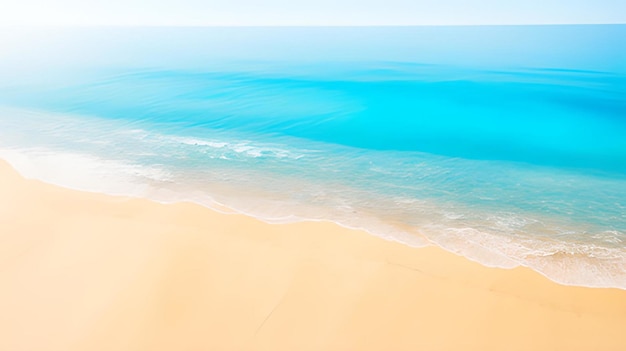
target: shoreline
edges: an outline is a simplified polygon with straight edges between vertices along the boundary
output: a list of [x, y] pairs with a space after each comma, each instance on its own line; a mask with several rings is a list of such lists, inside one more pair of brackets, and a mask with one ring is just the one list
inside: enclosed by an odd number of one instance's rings
[[23, 178], [0, 159], [0, 323], [0, 349], [83, 350], [157, 350], [190, 349], [288, 350], [299, 349], [324, 350], [414, 350], [422, 346], [428, 349], [532, 350], [625, 350], [623, 327], [626, 323], [626, 291], [613, 288], [591, 288], [561, 285], [526, 267], [508, 269], [490, 268], [434, 246], [416, 248], [327, 222], [303, 222], [272, 225], [241, 214], [222, 214], [192, 203], [162, 204], [149, 200], [75, 191]]
[[[605, 250], [616, 250], [609, 245], [596, 247], [592, 244], [565, 240], [561, 241], [548, 238], [535, 238], [534, 248], [524, 247], [525, 252], [515, 252], [515, 245], [524, 244], [522, 238], [513, 239], [512, 248], [506, 247], [504, 251], [497, 249], [508, 237], [497, 237], [492, 234], [469, 228], [447, 228], [464, 232], [453, 236], [458, 238], [465, 237], [465, 244], [458, 241], [441, 240], [441, 228], [427, 233], [414, 226], [408, 228], [405, 223], [390, 224], [376, 217], [370, 218], [362, 215], [349, 218], [334, 217], [328, 212], [316, 217], [304, 216], [291, 209], [279, 216], [271, 216], [255, 209], [264, 204], [258, 200], [272, 199], [273, 194], [263, 190], [253, 189], [242, 190], [233, 186], [220, 184], [212, 189], [219, 192], [217, 197], [210, 191], [199, 198], [192, 196], [178, 196], [177, 189], [163, 189], [141, 181], [145, 179], [132, 179], [127, 171], [135, 165], [121, 163], [114, 164], [127, 179], [117, 178], [109, 185], [109, 175], [116, 176], [115, 170], [107, 168], [107, 172], [98, 173], [98, 164], [102, 162], [106, 165], [108, 161], [79, 154], [62, 153], [60, 158], [53, 157], [41, 166], [41, 158], [52, 157], [44, 151], [33, 160], [29, 159], [30, 155], [19, 150], [0, 149], [0, 162], [6, 162], [23, 177], [36, 180], [72, 191], [81, 191], [109, 196], [148, 200], [161, 204], [191, 203], [222, 214], [238, 214], [254, 218], [268, 224], [283, 224], [317, 222], [331, 223], [350, 230], [362, 231], [379, 238], [415, 248], [433, 246], [480, 264], [486, 267], [508, 269], [524, 266], [560, 285], [595, 288], [612, 288], [626, 290], [626, 276], [621, 269], [626, 262], [623, 249], [619, 252], [612, 252], [609, 258]], [[69, 161], [89, 164], [75, 177], [68, 177], [65, 170], [71, 166]], [[329, 211], [319, 206], [306, 209], [320, 212]], [[253, 203], [258, 202], [255, 206], [242, 206], [247, 200]], [[229, 200], [228, 196], [239, 198], [236, 204]], [[547, 254], [535, 255], [534, 250], [543, 251]], [[254, 192], [248, 199], [248, 191]], [[580, 252], [581, 248], [588, 251]], [[568, 266], [569, 270], [561, 267]]]

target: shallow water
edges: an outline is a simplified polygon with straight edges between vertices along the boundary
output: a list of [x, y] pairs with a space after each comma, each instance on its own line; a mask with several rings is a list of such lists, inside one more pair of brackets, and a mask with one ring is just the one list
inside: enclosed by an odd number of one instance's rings
[[332, 221], [415, 246], [436, 244], [487, 265], [503, 267], [529, 266], [562, 284], [626, 288], [626, 39], [625, 25], [597, 26], [411, 27], [399, 28], [159, 28], [3, 29], [0, 41], [0, 154], [25, 175], [76, 189], [145, 197], [165, 202], [192, 201], [221, 210], [228, 208], [276, 223], [306, 219]]

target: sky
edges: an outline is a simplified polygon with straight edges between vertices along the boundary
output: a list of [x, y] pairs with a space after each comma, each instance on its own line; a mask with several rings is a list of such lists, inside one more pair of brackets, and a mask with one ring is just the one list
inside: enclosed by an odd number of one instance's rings
[[135, 25], [210, 26], [244, 26], [337, 25], [341, 26], [362, 25], [468, 25], [491, 24], [561, 24], [626, 23], [626, 0], [262, 0], [36, 0], [0, 0], [0, 26], [29, 25], [114, 25], [131, 26]]

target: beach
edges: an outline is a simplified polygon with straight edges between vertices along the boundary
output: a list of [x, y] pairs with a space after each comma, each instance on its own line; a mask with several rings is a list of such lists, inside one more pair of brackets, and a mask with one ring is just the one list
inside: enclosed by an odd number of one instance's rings
[[414, 248], [325, 222], [306, 222], [290, 224], [268, 224], [244, 215], [221, 214], [191, 203], [162, 204], [146, 200], [75, 191], [23, 178], [2, 161], [0, 171], [0, 350], [473, 350], [626, 350], [626, 290], [562, 286], [527, 268], [503, 269], [489, 268], [435, 247]]
[[626, 80], [626, 45], [620, 45], [626, 36], [626, 25], [503, 26], [411, 27], [175, 28], [147, 27], [37, 30], [17, 29], [0, 33], [0, 47], [4, 47], [0, 68], [0, 157], [25, 177], [71, 189], [171, 203], [194, 203], [212, 209], [243, 214], [274, 224], [313, 221], [331, 222], [414, 247], [437, 246], [489, 267], [509, 268], [525, 266], [563, 285], [626, 289], [626, 121], [623, 117]]

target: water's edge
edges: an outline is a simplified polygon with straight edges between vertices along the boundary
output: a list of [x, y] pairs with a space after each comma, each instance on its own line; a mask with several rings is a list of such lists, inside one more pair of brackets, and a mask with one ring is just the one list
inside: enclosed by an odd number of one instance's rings
[[329, 222], [348, 229], [361, 231], [385, 240], [396, 242], [403, 245], [416, 248], [431, 246], [435, 246], [453, 254], [461, 256], [469, 260], [490, 268], [511, 269], [518, 267], [526, 267], [540, 274], [555, 283], [567, 286], [576, 286], [592, 288], [613, 288], [626, 290], [626, 284], [585, 284], [575, 283], [555, 277], [532, 265], [505, 258], [498, 264], [490, 264], [471, 255], [465, 254], [457, 248], [439, 244], [423, 236], [415, 237], [416, 232], [410, 233], [403, 233], [396, 231], [390, 235], [380, 230], [372, 230], [366, 227], [326, 218], [307, 218], [295, 216], [285, 216], [278, 218], [270, 218], [230, 206], [212, 199], [208, 201], [198, 201], [191, 198], [178, 200], [166, 200], [162, 197], [142, 195], [136, 193], [119, 191], [104, 191], [100, 189], [90, 189], [83, 186], [73, 186], [65, 182], [53, 181], [44, 176], [34, 174], [32, 169], [17, 158], [15, 153], [0, 149], [0, 158], [6, 162], [18, 173], [26, 179], [31, 179], [73, 191], [87, 192], [119, 197], [143, 199], [162, 204], [187, 203], [192, 203], [222, 214], [238, 214], [250, 217], [271, 225], [288, 223], [307, 222]]

